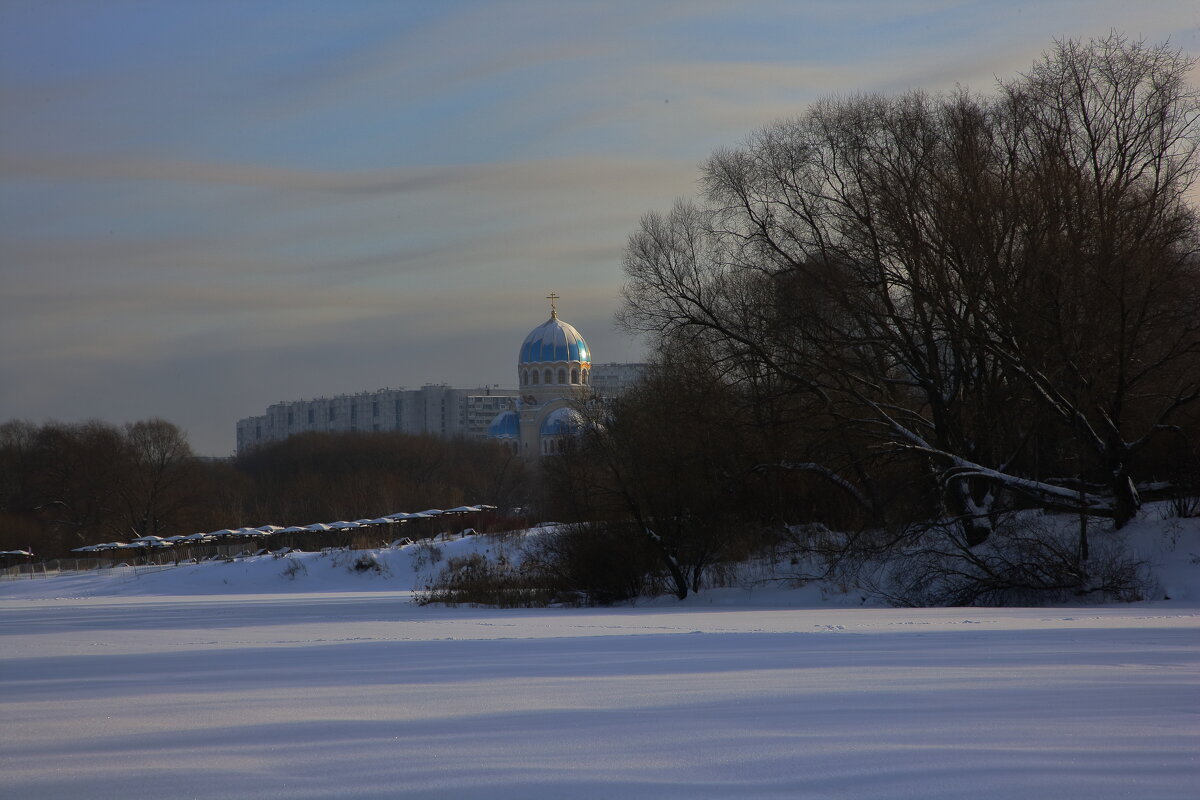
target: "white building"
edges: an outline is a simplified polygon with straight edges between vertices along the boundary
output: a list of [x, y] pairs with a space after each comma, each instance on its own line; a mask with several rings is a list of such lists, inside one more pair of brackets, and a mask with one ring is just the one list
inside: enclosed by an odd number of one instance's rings
[[237, 449], [239, 453], [258, 444], [285, 439], [292, 435], [308, 432], [391, 431], [413, 434], [430, 434], [445, 437], [483, 438], [492, 419], [518, 396], [517, 390], [495, 386], [464, 389], [431, 384], [416, 390], [390, 389], [306, 400], [279, 402], [268, 407], [265, 414], [239, 420], [237, 424]]
[[619, 397], [641, 380], [645, 372], [647, 365], [643, 363], [607, 363], [593, 365], [591, 371], [591, 387], [596, 396], [603, 397]]

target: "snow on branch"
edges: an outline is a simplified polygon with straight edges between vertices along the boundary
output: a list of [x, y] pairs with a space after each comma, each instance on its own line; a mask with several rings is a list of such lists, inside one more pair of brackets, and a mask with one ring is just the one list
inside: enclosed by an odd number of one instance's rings
[[1113, 500], [1096, 494], [1075, 490], [1036, 480], [1012, 475], [1002, 471], [984, 466], [958, 455], [933, 446], [922, 437], [901, 423], [876, 403], [869, 403], [901, 441], [896, 444], [903, 450], [923, 453], [949, 463], [950, 467], [943, 474], [944, 479], [984, 478], [1036, 499], [1045, 504], [1074, 510], [1083, 508], [1093, 513], [1105, 515], [1114, 513], [1115, 509]]
[[839, 474], [825, 466], [816, 462], [784, 462], [759, 464], [751, 469], [755, 472], [764, 472], [769, 470], [810, 472], [819, 475], [847, 492], [861, 505], [865, 508], [871, 508], [871, 504], [867, 497], [853, 484]]

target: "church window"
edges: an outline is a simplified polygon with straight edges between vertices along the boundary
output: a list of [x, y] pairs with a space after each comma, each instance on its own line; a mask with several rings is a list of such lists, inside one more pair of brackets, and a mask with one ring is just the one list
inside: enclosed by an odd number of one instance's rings
[[532, 374], [532, 382], [535, 386], [539, 381], [539, 374], [535, 369]]
[[545, 384], [552, 384], [552, 371], [549, 369], [545, 369], [543, 378]]
[[573, 368], [571, 374], [571, 384], [579, 384], [580, 380], [580, 374], [578, 369]]
[[564, 368], [559, 368], [558, 373], [558, 384], [566, 384], [566, 372]]

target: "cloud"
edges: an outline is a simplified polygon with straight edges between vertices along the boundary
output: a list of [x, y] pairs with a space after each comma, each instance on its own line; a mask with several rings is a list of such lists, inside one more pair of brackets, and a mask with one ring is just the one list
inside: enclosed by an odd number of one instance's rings
[[607, 186], [653, 184], [666, 177], [678, 177], [682, 164], [656, 159], [581, 156], [531, 161], [503, 161], [475, 164], [437, 165], [371, 170], [323, 170], [280, 167], [253, 163], [205, 162], [171, 159], [33, 154], [16, 155], [8, 152], [0, 161], [0, 169], [6, 180], [87, 181], [145, 181], [206, 184], [296, 192], [309, 192], [351, 195], [405, 194], [463, 189], [511, 193], [516, 184], [535, 190], [580, 191], [580, 180], [591, 180]]
[[[202, 279], [246, 283], [258, 278], [316, 282], [322, 286], [364, 280], [383, 280], [436, 272], [484, 269], [484, 285], [491, 271], [537, 264], [554, 269], [591, 268], [600, 249], [615, 263], [629, 231], [643, 211], [665, 205], [695, 188], [695, 165], [689, 162], [604, 158], [582, 158], [392, 171], [384, 174], [334, 173], [307, 170], [255, 169], [232, 165], [130, 160], [104, 161], [23, 158], [23, 179], [58, 179], [70, 183], [111, 182], [123, 185], [103, 211], [113, 215], [112, 224], [95, 231], [64, 235], [60, 227], [41, 234], [10, 230], [2, 269], [13, 281], [29, 287], [62, 287], [69, 297], [71, 287], [161, 283], [167, 278], [193, 284]], [[156, 189], [138, 183], [149, 175], [155, 184], [179, 184]], [[197, 186], [209, 187], [203, 203], [197, 200]], [[203, 219], [208, 231], [195, 230]]]

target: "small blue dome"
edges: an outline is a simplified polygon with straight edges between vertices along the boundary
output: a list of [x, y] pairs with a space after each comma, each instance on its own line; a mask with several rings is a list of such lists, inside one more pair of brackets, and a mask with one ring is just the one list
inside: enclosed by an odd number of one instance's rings
[[583, 428], [584, 421], [580, 413], [571, 407], [563, 407], [555, 410], [546, 417], [541, 426], [540, 431], [540, 436], [552, 436], [575, 435]]
[[520, 439], [519, 415], [514, 410], [507, 410], [497, 415], [488, 426], [487, 434], [489, 438]]
[[551, 319], [531, 331], [522, 344], [519, 356], [519, 365], [553, 362], [578, 362], [590, 364], [590, 351], [584, 339], [574, 327], [552, 315]]

